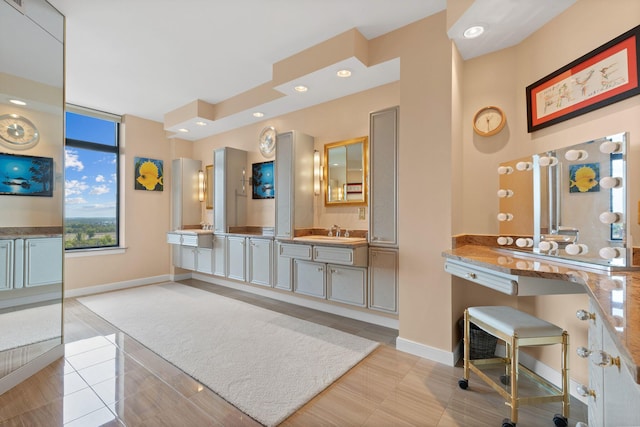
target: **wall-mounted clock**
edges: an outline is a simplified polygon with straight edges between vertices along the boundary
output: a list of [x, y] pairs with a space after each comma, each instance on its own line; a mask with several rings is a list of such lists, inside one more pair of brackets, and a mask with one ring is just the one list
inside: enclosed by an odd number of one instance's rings
[[473, 120], [473, 128], [476, 134], [483, 136], [491, 136], [500, 132], [504, 127], [506, 123], [506, 115], [501, 108], [494, 106], [488, 106], [482, 108], [475, 113]]
[[0, 143], [8, 148], [17, 149], [27, 149], [36, 145], [39, 140], [39, 133], [36, 127], [31, 121], [26, 118], [16, 114], [6, 114], [0, 116]]
[[268, 126], [263, 128], [259, 135], [259, 149], [263, 156], [268, 158], [273, 156], [275, 153], [276, 138], [277, 134], [276, 129], [272, 126]]

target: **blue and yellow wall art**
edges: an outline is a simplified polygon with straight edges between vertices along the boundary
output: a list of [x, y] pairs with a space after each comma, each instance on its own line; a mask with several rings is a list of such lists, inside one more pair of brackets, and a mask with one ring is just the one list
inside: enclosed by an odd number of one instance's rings
[[135, 190], [158, 191], [163, 191], [163, 161], [147, 158], [135, 157]]
[[585, 164], [569, 165], [569, 193], [578, 193], [599, 192], [600, 190], [599, 182], [600, 176], [599, 163], [587, 163]]

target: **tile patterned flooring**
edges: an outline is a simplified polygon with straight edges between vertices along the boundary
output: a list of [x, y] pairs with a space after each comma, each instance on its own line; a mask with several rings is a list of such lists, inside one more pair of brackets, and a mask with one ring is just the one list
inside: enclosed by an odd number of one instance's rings
[[[0, 396], [0, 427], [66, 426], [73, 427], [113, 426], [255, 426], [259, 424], [196, 381], [90, 311], [72, 298], [65, 301], [65, 357], [50, 365], [41, 372]], [[504, 418], [509, 416], [509, 409], [494, 391], [472, 376], [469, 390], [460, 390], [457, 383], [462, 374], [462, 368], [443, 365], [395, 350], [394, 343], [398, 331], [277, 301], [247, 293], [194, 280], [181, 282], [196, 287], [338, 329], [383, 343], [377, 350], [282, 423], [284, 427], [303, 426], [499, 426]], [[560, 405], [556, 403], [521, 407], [518, 426], [553, 426], [552, 415], [560, 410]], [[586, 406], [572, 399], [570, 426], [586, 419]]]

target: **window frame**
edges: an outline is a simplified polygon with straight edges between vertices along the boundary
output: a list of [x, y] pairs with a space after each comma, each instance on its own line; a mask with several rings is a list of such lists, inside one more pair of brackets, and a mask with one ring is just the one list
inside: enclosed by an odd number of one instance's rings
[[[65, 113], [65, 125], [66, 123], [66, 113], [72, 113], [80, 115], [113, 122], [115, 125], [114, 136], [115, 138], [114, 145], [110, 145], [66, 137], [66, 125], [65, 128], [65, 151], [69, 147], [106, 153], [111, 153], [115, 155], [116, 193], [115, 207], [116, 219], [116, 241], [114, 245], [104, 246], [93, 246], [73, 248], [65, 248], [65, 253], [69, 254], [94, 253], [104, 251], [122, 250], [124, 247], [123, 225], [123, 213], [121, 209], [122, 205], [123, 189], [121, 179], [121, 159], [122, 155], [121, 150], [121, 117], [116, 115], [71, 104], [66, 104]], [[65, 224], [67, 218], [65, 213], [64, 220]], [[65, 211], [66, 213], [66, 199], [65, 201]]]

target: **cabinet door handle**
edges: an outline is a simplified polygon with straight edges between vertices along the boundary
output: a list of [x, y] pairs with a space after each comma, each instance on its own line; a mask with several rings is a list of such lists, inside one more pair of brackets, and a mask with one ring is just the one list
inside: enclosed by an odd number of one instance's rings
[[466, 280], [467, 279], [476, 279], [476, 277], [477, 277], [475, 273], [471, 272], [467, 273], [465, 275]]
[[322, 267], [318, 267], [317, 270], [318, 272], [322, 272], [323, 270], [323, 268]]
[[596, 315], [595, 317], [595, 313], [591, 313], [583, 309], [579, 309], [581, 310], [577, 310], [576, 315], [577, 319], [585, 321], [586, 320], [594, 320], [595, 322]]
[[586, 386], [582, 385], [578, 385], [576, 388], [577, 393], [581, 396], [586, 397], [591, 397], [595, 398], [596, 396], [595, 390], [591, 389], [590, 389]]

